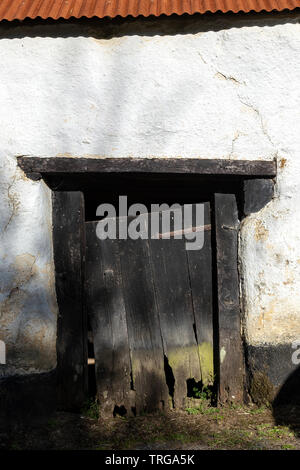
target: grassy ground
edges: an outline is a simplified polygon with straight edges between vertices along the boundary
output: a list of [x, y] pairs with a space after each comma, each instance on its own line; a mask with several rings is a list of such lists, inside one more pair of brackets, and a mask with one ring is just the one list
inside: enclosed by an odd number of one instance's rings
[[65, 413], [56, 413], [46, 424], [15, 431], [12, 437], [3, 432], [0, 436], [0, 448], [13, 449], [96, 449], [102, 450], [137, 449], [238, 449], [276, 449], [281, 450], [300, 449], [300, 409], [288, 407], [277, 410], [274, 418], [274, 410], [266, 408], [246, 407], [234, 407], [214, 408], [201, 401], [197, 407], [188, 408], [184, 411], [174, 411], [162, 414], [152, 414], [131, 418], [118, 417], [97, 419], [97, 409], [93, 404], [86, 408], [81, 414]]

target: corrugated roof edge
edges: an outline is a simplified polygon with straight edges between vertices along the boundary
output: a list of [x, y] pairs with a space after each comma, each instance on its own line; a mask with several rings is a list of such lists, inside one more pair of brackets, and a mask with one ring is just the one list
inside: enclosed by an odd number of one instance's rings
[[37, 19], [44, 20], [49, 19], [56, 20], [60, 19], [99, 18], [153, 17], [177, 15], [177, 16], [210, 13], [246, 13], [275, 12], [292, 11], [300, 7], [300, 0], [150, 0], [56, 0], [0, 0], [0, 21], [5, 20], [10, 21], [17, 20], [22, 21], [26, 19]]
[[291, 9], [286, 7], [281, 9], [279, 8], [275, 8], [269, 9], [265, 8], [260, 10], [248, 9], [250, 10], [228, 10], [225, 12], [219, 9], [215, 10], [206, 10], [204, 13], [198, 12], [191, 13], [187, 12], [179, 13], [174, 13], [166, 14], [168, 13], [146, 15], [140, 14], [135, 15], [131, 14], [124, 15], [120, 14], [113, 16], [106, 15], [104, 16], [93, 15], [89, 16], [87, 15], [83, 15], [79, 17], [72, 15], [67, 17], [63, 16], [56, 17], [48, 16], [42, 16], [38, 15], [33, 17], [27, 16], [23, 18], [19, 18], [17, 17], [12, 20], [4, 18], [2, 20], [0, 17], [0, 22], [4, 21], [9, 22], [13, 21], [36, 20], [36, 19], [41, 20], [67, 20], [74, 19], [72, 20], [85, 19], [100, 19], [131, 18], [149, 18], [153, 17], [155, 18], [162, 17], [181, 16], [185, 15], [192, 16], [196, 14], [200, 14], [211, 13], [213, 14], [218, 13], [223, 14], [232, 13], [236, 14], [241, 13], [249, 14], [247, 13], [260, 13], [283, 12], [289, 12], [299, 10], [300, 12], [300, 4], [299, 7], [291, 8]]

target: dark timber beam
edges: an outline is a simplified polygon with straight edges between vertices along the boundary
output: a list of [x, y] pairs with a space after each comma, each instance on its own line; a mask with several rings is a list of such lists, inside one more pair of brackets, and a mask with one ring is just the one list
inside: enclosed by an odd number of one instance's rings
[[218, 343], [217, 347], [219, 356], [219, 391], [218, 396], [220, 403], [232, 403], [243, 402], [244, 387], [244, 364], [241, 331], [241, 325], [239, 297], [238, 254], [238, 236], [239, 224], [238, 213], [235, 194], [215, 194], [215, 215], [217, 282], [218, 310]]
[[83, 260], [85, 252], [84, 213], [84, 200], [82, 192], [52, 192], [53, 221], [53, 233], [54, 255], [56, 278], [56, 290], [59, 313], [57, 328], [57, 391], [59, 408], [66, 410], [80, 409], [86, 400], [87, 386], [87, 327], [86, 314], [84, 306], [83, 279]]
[[210, 175], [252, 177], [269, 177], [271, 178], [276, 176], [276, 161], [241, 160], [237, 161], [233, 160], [215, 159], [179, 158], [105, 158], [55, 157], [47, 158], [18, 156], [18, 164], [28, 176], [38, 177], [38, 174], [43, 175], [61, 173], [155, 173], [178, 174]]

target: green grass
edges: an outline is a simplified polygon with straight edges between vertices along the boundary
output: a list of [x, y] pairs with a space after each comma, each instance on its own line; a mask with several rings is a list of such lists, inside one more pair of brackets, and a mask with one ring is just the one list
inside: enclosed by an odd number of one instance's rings
[[262, 414], [266, 412], [267, 411], [267, 407], [265, 406], [261, 406], [261, 407], [250, 409], [249, 412], [250, 414], [255, 415]]
[[261, 424], [256, 427], [258, 436], [264, 438], [278, 439], [294, 437], [294, 433], [290, 431], [289, 427], [283, 426], [273, 426], [270, 424]]
[[188, 433], [178, 432], [176, 433], [167, 435], [166, 437], [165, 435], [165, 441], [179, 441], [182, 443], [189, 444], [187, 443], [192, 443], [201, 439], [201, 436], [197, 434], [197, 435], [190, 434]]
[[209, 401], [211, 402], [213, 398], [215, 398], [214, 394], [212, 390], [212, 387], [208, 386], [203, 386], [202, 383], [196, 383], [192, 390], [192, 396], [197, 399]]
[[294, 446], [291, 444], [285, 444], [281, 446], [282, 450], [295, 450], [295, 446]]
[[243, 405], [238, 404], [234, 403], [231, 403], [229, 406], [230, 409], [233, 410], [242, 410], [244, 408]]
[[99, 418], [99, 405], [97, 399], [89, 399], [91, 400], [87, 400], [82, 409], [81, 412], [86, 417], [98, 420]]
[[195, 415], [199, 414], [206, 415], [215, 415], [220, 413], [220, 409], [216, 407], [212, 407], [206, 400], [201, 400], [198, 406], [194, 407], [189, 407], [185, 409], [186, 412], [191, 415]]
[[259, 441], [255, 437], [250, 431], [240, 430], [222, 430], [221, 432], [213, 434], [212, 439], [208, 443], [209, 447], [213, 448], [240, 449], [256, 449], [261, 448]]

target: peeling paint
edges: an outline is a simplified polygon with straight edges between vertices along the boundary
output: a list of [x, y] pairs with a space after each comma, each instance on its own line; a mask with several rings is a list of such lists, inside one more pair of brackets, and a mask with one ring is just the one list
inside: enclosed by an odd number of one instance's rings
[[255, 237], [256, 241], [266, 241], [268, 238], [268, 233], [269, 233], [265, 226], [263, 222], [259, 220], [259, 221], [256, 222], [255, 233]]
[[248, 318], [248, 335], [250, 340], [250, 344], [284, 344], [290, 342], [292, 345], [292, 341], [296, 338], [300, 338], [300, 332], [299, 317], [300, 303], [298, 298], [292, 299], [281, 299], [280, 303], [276, 298], [268, 302], [266, 306], [261, 307], [258, 315]]
[[280, 169], [282, 169], [286, 166], [287, 160], [286, 158], [281, 158], [279, 161], [279, 165]]

